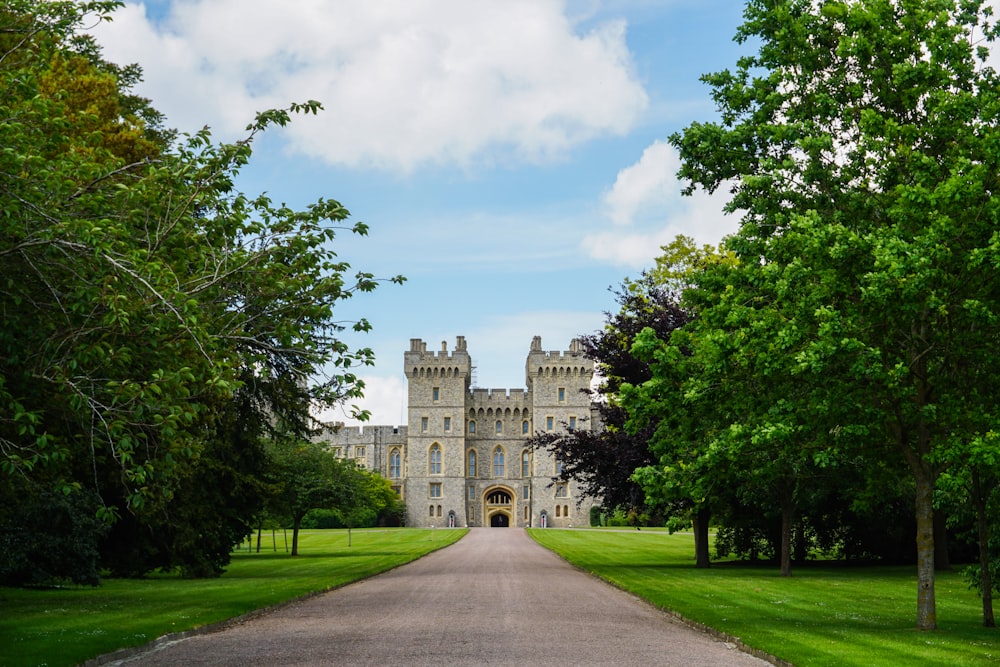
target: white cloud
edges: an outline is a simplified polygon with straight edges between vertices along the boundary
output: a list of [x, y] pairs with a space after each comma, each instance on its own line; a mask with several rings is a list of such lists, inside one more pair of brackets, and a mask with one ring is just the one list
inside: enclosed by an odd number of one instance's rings
[[661, 248], [680, 234], [692, 237], [698, 243], [718, 244], [723, 237], [737, 230], [738, 218], [723, 213], [723, 208], [728, 199], [728, 189], [722, 186], [713, 196], [699, 189], [690, 197], [681, 196], [682, 185], [675, 176], [680, 164], [678, 152], [667, 143], [658, 141], [647, 147], [637, 162], [619, 171], [614, 184], [604, 195], [602, 202], [605, 214], [615, 229], [587, 235], [581, 241], [582, 249], [593, 259], [633, 268], [649, 267]]
[[[361, 376], [365, 386], [363, 399], [352, 401], [347, 405], [340, 406], [317, 413], [316, 417], [325, 422], [340, 422], [354, 426], [363, 424], [382, 425], [401, 425], [406, 423], [405, 405], [406, 395], [405, 379], [401, 376]], [[351, 417], [350, 410], [351, 403], [361, 409], [370, 411], [372, 417], [366, 422], [361, 422]]]
[[679, 157], [676, 150], [666, 142], [656, 141], [644, 150], [638, 162], [619, 171], [613, 186], [604, 196], [603, 203], [607, 215], [616, 226], [630, 225], [638, 216], [673, 206], [679, 202], [681, 196], [677, 181], [674, 175], [680, 167]]
[[241, 131], [256, 111], [308, 99], [319, 99], [327, 111], [292, 123], [287, 133], [294, 149], [332, 163], [409, 171], [423, 164], [467, 164], [493, 159], [548, 160], [595, 136], [627, 133], [647, 106], [648, 98], [633, 72], [622, 21], [603, 22], [587, 34], [577, 34], [561, 0], [367, 0], [363, 2], [275, 2], [267, 0], [177, 0], [162, 21], [150, 21], [143, 4], [131, 4], [116, 13], [114, 22], [94, 30], [109, 59], [144, 66], [146, 82], [141, 89], [176, 127], [189, 131], [210, 123], [228, 136]]

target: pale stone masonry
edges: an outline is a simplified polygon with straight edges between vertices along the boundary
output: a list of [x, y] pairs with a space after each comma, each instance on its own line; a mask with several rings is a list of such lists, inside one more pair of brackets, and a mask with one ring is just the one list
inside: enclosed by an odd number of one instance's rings
[[594, 363], [583, 355], [579, 341], [572, 341], [568, 352], [543, 351], [540, 337], [533, 338], [525, 365], [526, 389], [482, 389], [472, 387], [473, 364], [463, 336], [459, 336], [451, 352], [444, 341], [439, 352], [428, 351], [422, 339], [411, 339], [409, 351], [404, 353], [404, 368], [408, 383], [408, 425], [351, 427], [332, 425], [320, 435], [340, 456], [347, 457], [389, 479], [407, 504], [407, 526], [484, 526], [563, 527], [588, 524], [593, 499], [582, 498], [575, 484], [555, 484], [556, 462], [547, 452], [528, 449], [526, 440], [537, 431], [550, 431], [591, 429], [596, 422], [587, 390], [594, 375]]

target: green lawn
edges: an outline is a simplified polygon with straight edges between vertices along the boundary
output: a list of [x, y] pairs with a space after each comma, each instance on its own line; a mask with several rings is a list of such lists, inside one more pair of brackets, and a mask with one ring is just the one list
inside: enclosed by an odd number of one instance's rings
[[170, 632], [177, 632], [223, 621], [256, 609], [282, 603], [307, 594], [340, 586], [398, 566], [458, 540], [467, 530], [375, 529], [352, 531], [351, 547], [347, 547], [348, 532], [337, 530], [303, 531], [300, 535], [300, 556], [292, 558], [286, 554], [280, 533], [275, 553], [269, 534], [265, 537], [262, 553], [237, 552], [226, 574], [215, 580], [188, 580], [162, 575], [139, 580], [106, 580], [99, 588], [77, 587], [47, 590], [0, 589], [0, 665], [7, 667], [34, 665], [73, 665], [119, 648], [142, 645]]
[[532, 537], [577, 566], [692, 621], [707, 625], [799, 667], [828, 666], [967, 666], [1000, 664], [1000, 631], [981, 627], [981, 602], [957, 573], [939, 573], [936, 584], [939, 631], [929, 632], [915, 631], [916, 580], [914, 567], [841, 566], [816, 562], [794, 570], [791, 578], [781, 578], [776, 567], [733, 563], [716, 564], [709, 570], [695, 570], [692, 535], [648, 531], [530, 530]]

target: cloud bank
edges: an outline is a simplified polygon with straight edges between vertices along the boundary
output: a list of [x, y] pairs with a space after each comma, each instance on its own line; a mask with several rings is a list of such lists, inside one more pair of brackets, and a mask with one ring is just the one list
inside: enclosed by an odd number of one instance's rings
[[535, 162], [557, 159], [575, 146], [594, 137], [627, 133], [648, 106], [648, 96], [634, 74], [623, 21], [607, 21], [580, 35], [560, 0], [367, 0], [363, 2], [275, 2], [268, 0], [177, 0], [166, 15], [153, 20], [142, 3], [130, 4], [94, 31], [111, 61], [142, 64], [146, 82], [140, 92], [153, 99], [172, 125], [191, 132], [207, 122], [226, 135], [240, 132], [259, 110], [316, 98], [327, 111], [292, 124], [287, 134], [292, 150], [338, 165], [368, 167], [407, 172], [425, 164], [465, 165], [502, 159]]

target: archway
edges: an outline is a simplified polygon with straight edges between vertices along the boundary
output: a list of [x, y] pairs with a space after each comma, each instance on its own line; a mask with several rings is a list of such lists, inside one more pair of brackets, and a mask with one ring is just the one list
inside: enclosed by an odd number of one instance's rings
[[511, 527], [514, 523], [514, 513], [516, 505], [512, 489], [505, 486], [495, 486], [486, 490], [484, 494], [485, 506], [485, 525], [492, 527]]

